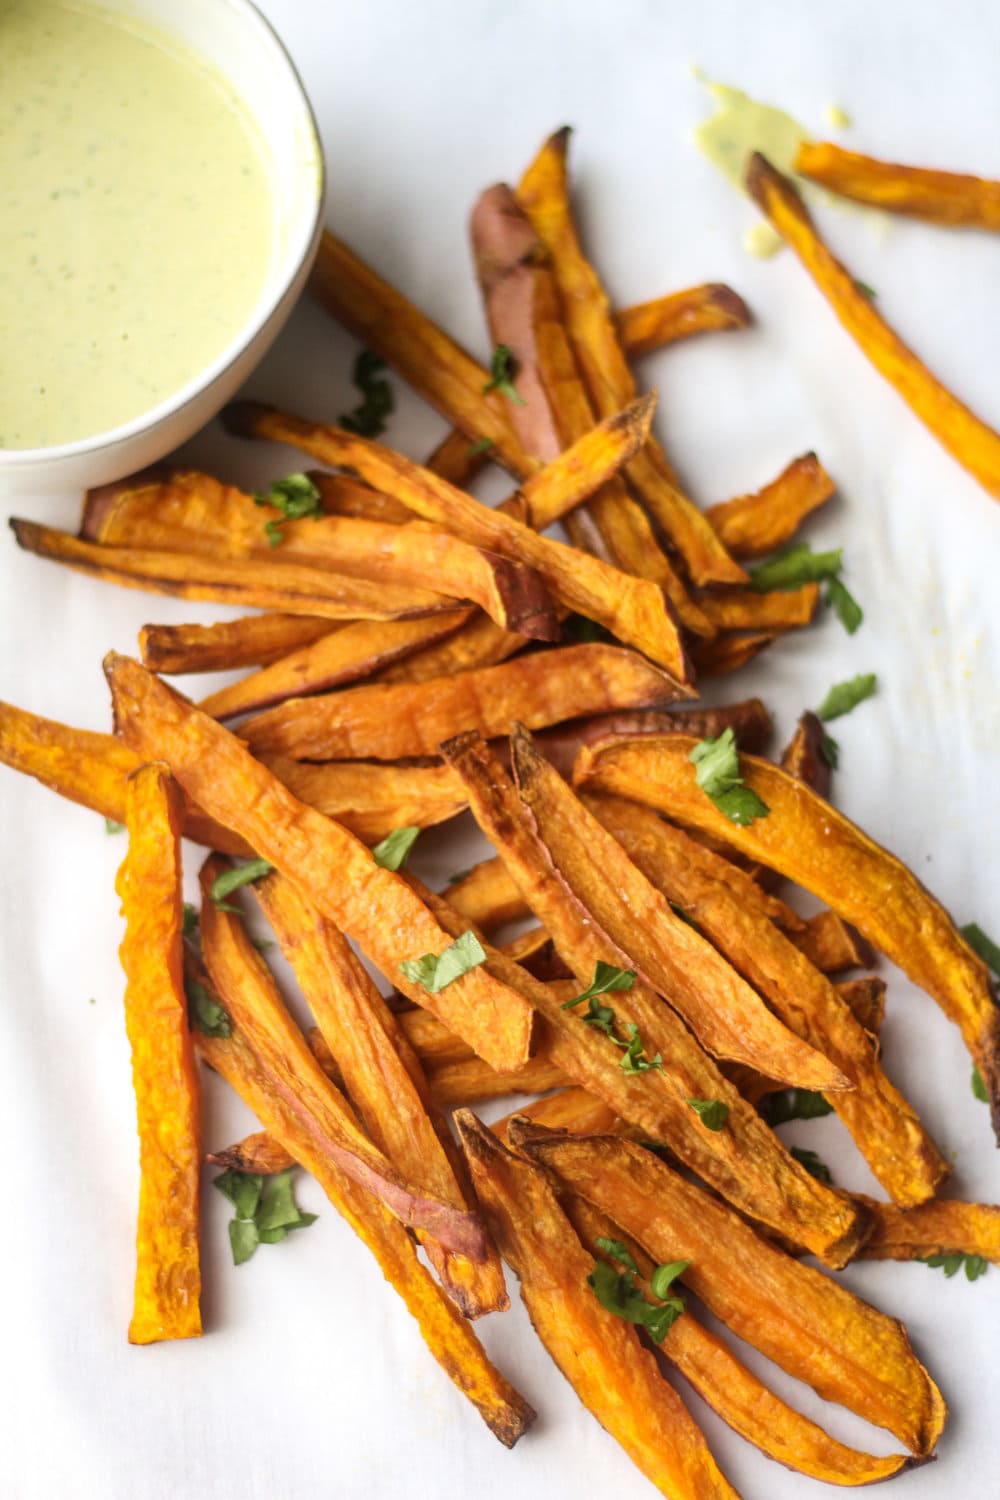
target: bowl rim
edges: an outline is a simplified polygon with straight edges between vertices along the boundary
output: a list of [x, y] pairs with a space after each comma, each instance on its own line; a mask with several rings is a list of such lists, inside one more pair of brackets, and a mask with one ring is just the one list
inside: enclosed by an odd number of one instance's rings
[[[198, 399], [238, 361], [266, 327], [302, 271], [314, 255], [322, 228], [327, 184], [325, 158], [315, 113], [299, 72], [279, 34], [253, 0], [213, 0], [239, 14], [245, 22], [256, 29], [278, 65], [285, 69], [298, 95], [315, 158], [315, 188], [310, 211], [293, 230], [278, 269], [282, 271], [254, 307], [249, 318], [212, 361], [170, 395], [125, 423], [65, 443], [29, 448], [0, 448], [0, 469], [46, 465], [87, 456], [127, 442], [174, 416]], [[180, 38], [196, 58], [198, 49]], [[239, 94], [241, 104], [252, 115], [248, 102]], [[162, 28], [170, 34], [169, 25]]]

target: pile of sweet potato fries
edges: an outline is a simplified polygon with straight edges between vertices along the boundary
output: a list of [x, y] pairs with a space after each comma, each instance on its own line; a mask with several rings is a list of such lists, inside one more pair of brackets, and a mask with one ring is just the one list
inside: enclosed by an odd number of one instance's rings
[[[860, 1486], [932, 1457], [947, 1409], [899, 1323], [851, 1294], [832, 1273], [854, 1258], [1000, 1257], [1000, 1209], [938, 1198], [949, 1164], [881, 1063], [878, 1035], [885, 983], [846, 975], [888, 955], [959, 1025], [1000, 1130], [1000, 1017], [988, 968], [919, 880], [829, 802], [830, 742], [807, 713], [779, 764], [763, 758], [772, 725], [757, 699], [708, 710], [693, 704], [698, 676], [730, 672], [816, 613], [818, 582], [767, 589], [744, 566], [786, 544], [834, 487], [813, 453], [796, 460], [766, 488], [703, 511], [688, 498], [651, 428], [653, 398], [640, 396], [630, 361], [677, 338], [746, 324], [749, 312], [728, 287], [708, 285], [615, 313], [580, 245], [570, 209], [566, 131], [547, 141], [518, 186], [487, 189], [472, 213], [472, 244], [495, 358], [487, 370], [332, 235], [324, 235], [311, 289], [319, 303], [447, 417], [454, 430], [423, 466], [361, 433], [244, 402], [225, 414], [231, 432], [288, 444], [322, 467], [251, 496], [205, 473], [154, 470], [86, 495], [78, 537], [21, 519], [11, 523], [22, 548], [127, 587], [265, 610], [220, 624], [143, 627], [140, 657], [107, 656], [115, 732], [85, 732], [0, 704], [0, 759], [129, 830], [118, 887], [141, 1155], [133, 1343], [200, 1335], [198, 1057], [221, 1075], [258, 1117], [261, 1131], [208, 1157], [240, 1182], [305, 1167], [372, 1252], [446, 1373], [509, 1447], [535, 1414], [486, 1357], [471, 1320], [508, 1306], [502, 1260], [515, 1272], [537, 1333], [578, 1393], [660, 1491], [679, 1500], [736, 1495], [656, 1358], [673, 1364], [736, 1432], [787, 1467], [832, 1483]], [[818, 1393], [891, 1432], [905, 1452], [880, 1458], [846, 1447], [773, 1393], [701, 1317], [701, 1308]], [[837, 1112], [887, 1198], [851, 1196], [775, 1132], [790, 1090], [815, 1113]], [[404, 870], [417, 831], [470, 811], [496, 854], [436, 894]], [[821, 277], [815, 233], [791, 186], [755, 157], [750, 189]], [[243, 920], [251, 898], [266, 916], [316, 1024], [300, 1031]], [[181, 902], [181, 836], [206, 846], [200, 913]], [[247, 672], [196, 704], [162, 678], [223, 669]], [[468, 491], [478, 469], [492, 462], [514, 477], [510, 498], [491, 509]], [[703, 760], [726, 749], [741, 811], [706, 789]], [[470, 1107], [516, 1094], [538, 1097], [488, 1130]], [[833, 260], [838, 294], [869, 332], [878, 315]], [[961, 456], [988, 483], [1000, 468], [951, 423]], [[306, 1221], [287, 1205], [252, 1230], [266, 1242]], [[786, 880], [825, 903], [808, 921], [780, 892]], [[837, 188], [820, 147], [802, 165]], [[391, 994], [378, 991], [358, 953], [384, 976]]]

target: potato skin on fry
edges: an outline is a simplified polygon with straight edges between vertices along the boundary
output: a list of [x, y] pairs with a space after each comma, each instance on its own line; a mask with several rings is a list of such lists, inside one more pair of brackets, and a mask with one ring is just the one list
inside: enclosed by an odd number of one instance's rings
[[994, 231], [1000, 230], [1000, 182], [970, 175], [890, 163], [847, 150], [830, 142], [802, 142], [795, 163], [795, 171], [835, 193], [867, 205], [945, 225], [974, 227]]
[[198, 1076], [187, 1015], [183, 971], [180, 849], [181, 805], [178, 789], [164, 766], [150, 763], [131, 774], [127, 785], [126, 812], [129, 846], [116, 883], [127, 928], [119, 951], [126, 977], [125, 1018], [131, 1049], [140, 1152], [140, 1181], [134, 1302], [128, 1337], [133, 1344], [201, 1336], [199, 1231], [200, 1111]]

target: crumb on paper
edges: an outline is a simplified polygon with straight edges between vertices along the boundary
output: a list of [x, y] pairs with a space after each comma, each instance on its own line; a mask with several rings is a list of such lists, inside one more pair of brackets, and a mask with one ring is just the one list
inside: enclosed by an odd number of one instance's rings
[[826, 122], [832, 127], [838, 129], [848, 129], [852, 123], [851, 116], [841, 107], [834, 104], [828, 104], [824, 111]]
[[742, 241], [742, 247], [747, 254], [758, 259], [770, 258], [781, 249], [783, 242], [781, 237], [771, 224], [762, 220], [747, 230]]

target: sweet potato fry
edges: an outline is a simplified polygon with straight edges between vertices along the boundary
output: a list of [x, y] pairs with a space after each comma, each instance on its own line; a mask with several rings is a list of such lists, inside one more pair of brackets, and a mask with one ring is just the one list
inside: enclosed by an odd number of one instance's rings
[[540, 579], [531, 569], [421, 524], [394, 525], [335, 515], [289, 520], [280, 529], [280, 547], [276, 548], [266, 526], [280, 523], [281, 512], [273, 506], [258, 506], [253, 497], [198, 471], [170, 470], [154, 477], [144, 474], [105, 488], [98, 502], [89, 496], [84, 512], [82, 536], [109, 546], [181, 551], [203, 557], [237, 560], [257, 559], [264, 574], [276, 562], [330, 570], [394, 590], [426, 589], [449, 598], [477, 603], [502, 627], [538, 639], [557, 640], [559, 631], [551, 601]]
[[676, 1500], [738, 1500], [737, 1493], [720, 1472], [700, 1432], [673, 1388], [661, 1377], [654, 1355], [640, 1342], [637, 1330], [602, 1307], [586, 1282], [594, 1261], [581, 1244], [543, 1173], [513, 1156], [469, 1111], [462, 1111], [455, 1118], [478, 1194], [505, 1259], [517, 1274], [532, 1324], [552, 1358], [588, 1408], [662, 1494]]
[[258, 1131], [252, 1133], [233, 1145], [207, 1154], [206, 1161], [222, 1168], [253, 1174], [272, 1175], [298, 1165], [291, 1153], [266, 1131]]
[[270, 1128], [291, 1159], [300, 1163], [315, 1177], [329, 1200], [375, 1257], [385, 1277], [403, 1299], [430, 1350], [452, 1382], [475, 1405], [489, 1428], [504, 1445], [511, 1448], [535, 1418], [535, 1412], [489, 1361], [470, 1324], [417, 1258], [417, 1248], [407, 1232], [378, 1199], [340, 1172], [320, 1149], [286, 1098], [276, 1090], [237, 1026], [227, 1038], [196, 1034], [197, 1050]]
[[612, 736], [678, 732], [692, 734], [699, 738], [716, 737], [729, 727], [733, 729], [739, 748], [760, 753], [766, 747], [773, 731], [770, 716], [759, 698], [738, 703], [710, 708], [683, 709], [660, 713], [649, 711], [598, 715], [540, 732], [535, 737], [537, 746], [560, 773], [568, 778], [581, 745]]
[[[831, 1264], [843, 1265], [866, 1232], [865, 1218], [806, 1173], [724, 1076], [673, 1011], [640, 981], [613, 996], [616, 1023], [636, 1025], [649, 1057], [659, 1053], [664, 1065], [633, 1076], [625, 1075], [607, 1038], [562, 1008], [548, 986], [535, 984], [530, 997], [547, 1024], [540, 1029], [540, 1042], [555, 1063], [647, 1138], [667, 1145], [683, 1162], [743, 1211], [793, 1237]], [[473, 814], [503, 858], [535, 914], [549, 932], [559, 952], [583, 988], [591, 983], [597, 962], [617, 962], [556, 875], [510, 779], [495, 755], [471, 735], [444, 746], [445, 756], [465, 781]], [[703, 1127], [688, 1100], [718, 1100], [729, 1107], [724, 1129], [714, 1132]]]
[[429, 827], [448, 820], [463, 811], [466, 805], [464, 787], [445, 766], [401, 766], [361, 761], [331, 762], [319, 764], [297, 761], [278, 756], [262, 756], [262, 761], [299, 800], [341, 823], [365, 843], [373, 846], [399, 827], [412, 826]]
[[829, 797], [831, 777], [831, 765], [822, 752], [825, 734], [822, 722], [814, 712], [806, 711], [800, 716], [791, 740], [783, 751], [780, 765], [788, 774], [803, 782], [822, 797]]
[[29, 552], [121, 586], [190, 599], [242, 605], [338, 620], [365, 618], [387, 620], [430, 614], [451, 607], [452, 602], [426, 589], [389, 587], [299, 564], [274, 562], [264, 571], [256, 561], [237, 561], [162, 550], [103, 546], [36, 523], [12, 518], [10, 523], [19, 546]]
[[471, 1054], [467, 1059], [443, 1065], [429, 1073], [429, 1084], [432, 1096], [441, 1109], [451, 1109], [507, 1098], [516, 1094], [537, 1094], [565, 1086], [569, 1081], [566, 1074], [559, 1066], [542, 1055], [536, 1056], [513, 1074], [499, 1074], [481, 1059]]
[[1000, 1207], [955, 1200], [938, 1199], [906, 1211], [897, 1206], [865, 1198], [864, 1202], [872, 1213], [875, 1226], [870, 1240], [860, 1252], [861, 1259], [920, 1260], [940, 1254], [961, 1253], [1000, 1264]]
[[[530, 736], [518, 727], [513, 737], [512, 760], [519, 793], [559, 879], [620, 967], [636, 969], [640, 979], [663, 997], [679, 1014], [709, 1053], [754, 1067], [798, 1086], [822, 1091], [852, 1089], [844, 1070], [818, 1050], [827, 1039], [817, 1028], [806, 1040], [793, 996], [784, 996], [787, 1025], [771, 1009], [696, 927], [674, 913], [666, 897], [632, 860], [617, 838], [574, 793], [532, 744]], [[762, 967], [752, 980], [774, 1004], [775, 995], [761, 986], [770, 977]], [[776, 942], [783, 942], [776, 929], [766, 924]], [[792, 958], [802, 960], [796, 949], [791, 949]]]
[[815, 454], [810, 452], [792, 461], [780, 475], [760, 490], [709, 507], [706, 514], [711, 525], [733, 555], [741, 559], [755, 557], [776, 549], [793, 536], [804, 519], [833, 495], [835, 486]]
[[201, 1336], [199, 1230], [200, 1112], [198, 1079], [188, 1022], [183, 973], [180, 847], [181, 799], [165, 767], [151, 763], [136, 770], [127, 782], [126, 812], [129, 846], [116, 882], [127, 929], [119, 952], [126, 977], [125, 1020], [130, 1044], [139, 1140], [140, 1180], [136, 1242], [137, 1254], [133, 1310], [128, 1335], [131, 1344]]
[[843, 325], [875, 366], [952, 456], [968, 470], [994, 498], [1000, 498], [1000, 435], [957, 399], [927, 368], [889, 326], [843, 264], [836, 259], [823, 242], [794, 186], [756, 152], [751, 158], [746, 181], [747, 191], [804, 264]]
[[434, 994], [408, 979], [398, 968], [400, 960], [443, 951], [448, 937], [402, 877], [378, 866], [367, 849], [343, 827], [301, 803], [221, 725], [192, 706], [136, 662], [112, 653], [105, 662], [119, 734], [140, 755], [154, 744], [186, 790], [246, 839], [247, 843], [297, 885], [306, 896], [414, 1001], [432, 1010], [499, 1071], [518, 1067], [530, 1056], [531, 1006], [482, 966], [474, 968]]
[[634, 1130], [603, 1101], [583, 1087], [571, 1085], [518, 1109], [492, 1126], [497, 1135], [506, 1140], [508, 1127], [514, 1119], [523, 1118], [552, 1131], [569, 1131], [581, 1135], [630, 1134]]
[[800, 929], [789, 931], [791, 939], [815, 967], [827, 974], [838, 974], [853, 968], [868, 968], [875, 962], [874, 949], [855, 929], [834, 911], [825, 909], [808, 918]]
[[328, 691], [376, 674], [384, 667], [454, 633], [468, 620], [470, 611], [455, 610], [423, 620], [407, 620], [380, 622], [357, 621], [316, 640], [201, 700], [199, 707], [218, 718], [225, 719], [270, 707], [289, 698]]
[[706, 331], [743, 328], [753, 321], [747, 305], [737, 293], [725, 284], [707, 283], [623, 309], [612, 315], [618, 342], [627, 360], [631, 361], [668, 345]]
[[222, 1003], [273, 1084], [310, 1135], [315, 1147], [332, 1165], [380, 1199], [401, 1222], [438, 1240], [444, 1248], [482, 1262], [489, 1252], [482, 1226], [465, 1204], [456, 1205], [451, 1194], [439, 1196], [439, 1185], [429, 1168], [416, 1174], [412, 1160], [398, 1169], [361, 1129], [346, 1099], [320, 1067], [284, 1004], [270, 972], [245, 932], [240, 915], [224, 909], [211, 898], [212, 883], [228, 867], [216, 856], [210, 856], [201, 869], [202, 907], [200, 928], [204, 961]]
[[336, 474], [323, 470], [309, 470], [307, 476], [320, 492], [320, 503], [326, 515], [345, 516], [395, 525], [406, 525], [413, 519], [412, 512], [398, 500], [344, 474]]
[[142, 663], [155, 672], [173, 674], [234, 670], [241, 667], [265, 666], [341, 627], [327, 619], [270, 613], [207, 625], [146, 625], [140, 629], [139, 642]]
[[[915, 1112], [882, 1071], [868, 1033], [834, 987], [768, 919], [734, 895], [725, 863], [639, 804], [605, 794], [597, 797], [584, 794], [584, 803], [661, 893], [678, 907], [760, 993], [787, 1027], [827, 1058], [850, 1081], [852, 1088], [827, 1095], [873, 1172], [895, 1201], [910, 1207], [933, 1196], [949, 1167]], [[775, 1077], [774, 1064], [765, 1059], [757, 1071]]]
[[595, 643], [538, 652], [492, 667], [417, 684], [367, 685], [318, 698], [291, 699], [244, 722], [239, 733], [256, 753], [319, 760], [366, 758], [386, 760], [438, 755], [441, 741], [466, 730], [477, 729], [488, 738], [506, 734], [518, 719], [535, 728], [604, 710], [634, 708], [672, 701], [679, 692], [671, 679], [638, 654], [613, 646]]
[[[595, 272], [581, 251], [570, 209], [566, 160], [569, 131], [563, 128], [547, 141], [519, 184], [517, 196], [551, 258], [571, 345], [597, 414], [606, 418], [636, 396], [635, 382], [617, 338], [606, 295]], [[628, 463], [625, 471], [640, 500], [683, 557], [692, 580], [698, 584], [746, 582], [746, 574], [729, 555], [703, 514], [677, 488], [675, 478], [659, 445], [650, 436], [641, 450]]]
[[533, 1126], [516, 1137], [517, 1149], [557, 1173], [571, 1188], [610, 1216], [657, 1261], [689, 1260], [682, 1280], [723, 1323], [791, 1374], [811, 1385], [819, 1394], [888, 1429], [919, 1458], [932, 1454], [946, 1419], [946, 1407], [934, 1382], [913, 1354], [903, 1325], [860, 1300], [836, 1281], [770, 1245], [729, 1208], [680, 1176], [654, 1155], [624, 1138], [552, 1135]]
[[[424, 1070], [373, 983], [341, 935], [285, 878], [273, 873], [254, 885], [254, 893], [279, 941], [341, 1075], [345, 1089], [372, 1140], [405, 1179], [421, 1183], [423, 1190], [463, 1215], [475, 1210], [456, 1173], [462, 1159], [453, 1151], [446, 1122], [432, 1102]], [[440, 1279], [468, 1318], [508, 1306], [500, 1263], [491, 1246], [475, 1257], [455, 1250], [425, 1232], [420, 1238]]]
[[809, 624], [814, 617], [819, 600], [819, 589], [816, 583], [806, 583], [800, 589], [762, 593], [747, 591], [730, 591], [713, 595], [707, 594], [701, 597], [698, 602], [712, 624], [723, 630], [771, 631], [788, 629]]
[[945, 225], [1000, 231], [1000, 182], [970, 175], [891, 163], [846, 150], [830, 142], [803, 141], [795, 162], [795, 171], [839, 195], [867, 205]]
[[394, 665], [380, 671], [376, 680], [383, 685], [405, 682], [411, 683], [424, 682], [434, 678], [446, 678], [459, 672], [476, 670], [499, 664], [523, 649], [526, 643], [523, 636], [504, 630], [487, 617], [477, 612], [469, 623], [439, 643], [425, 646]]
[[402, 1013], [395, 1018], [399, 1028], [407, 1043], [420, 1060], [421, 1065], [427, 1073], [454, 1062], [464, 1061], [475, 1055], [462, 1038], [451, 1032], [430, 1012], [416, 1008]]
[[[372, 483], [396, 495], [420, 515], [472, 543], [529, 565], [539, 574], [557, 601], [606, 627], [625, 644], [634, 645], [684, 683], [686, 670], [681, 642], [661, 590], [645, 580], [628, 577], [606, 563], [536, 533], [510, 516], [489, 508], [388, 449], [333, 428], [306, 422], [250, 402], [227, 408], [226, 422], [236, 434], [287, 442], [306, 451], [327, 464], [353, 467]], [[589, 495], [607, 481], [644, 435], [650, 412], [638, 408], [619, 413], [548, 466], [549, 474], [536, 485], [543, 491], [554, 484], [565, 495]]]
[[747, 664], [775, 641], [776, 635], [771, 631], [751, 632], [724, 632], [709, 640], [701, 640], [694, 643], [690, 651], [697, 676], [718, 676], [737, 670]]
[[875, 976], [866, 976], [856, 979], [838, 983], [835, 988], [855, 1017], [872, 1039], [876, 1041], [884, 1018], [887, 982]]
[[[914, 1460], [899, 1454], [880, 1459], [843, 1445], [817, 1425], [787, 1405], [739, 1360], [724, 1339], [704, 1326], [690, 1308], [676, 1321], [660, 1348], [665, 1359], [675, 1366], [704, 1400], [735, 1431], [771, 1458], [791, 1469], [819, 1480], [854, 1487], [888, 1479], [912, 1466]], [[568, 1192], [559, 1201], [585, 1248], [597, 1258], [613, 1261], [597, 1242], [602, 1238], [623, 1241], [638, 1269], [636, 1285], [652, 1301], [649, 1283], [655, 1264], [635, 1240], [627, 1238], [615, 1222], [578, 1195]]]
[[531, 914], [530, 907], [499, 855], [479, 863], [452, 884], [442, 893], [454, 909], [477, 927], [489, 932]]
[[696, 785], [694, 768], [687, 759], [696, 742], [680, 735], [620, 742], [610, 740], [581, 751], [575, 776], [581, 785], [615, 792], [655, 807], [682, 822], [704, 828], [816, 893], [932, 996], [959, 1027], [991, 1094], [995, 1126], [1000, 1132], [1000, 1015], [987, 966], [966, 944], [945, 910], [902, 863], [874, 842], [830, 804], [782, 770], [756, 757], [741, 757], [741, 771], [771, 812], [744, 828], [729, 821]]

